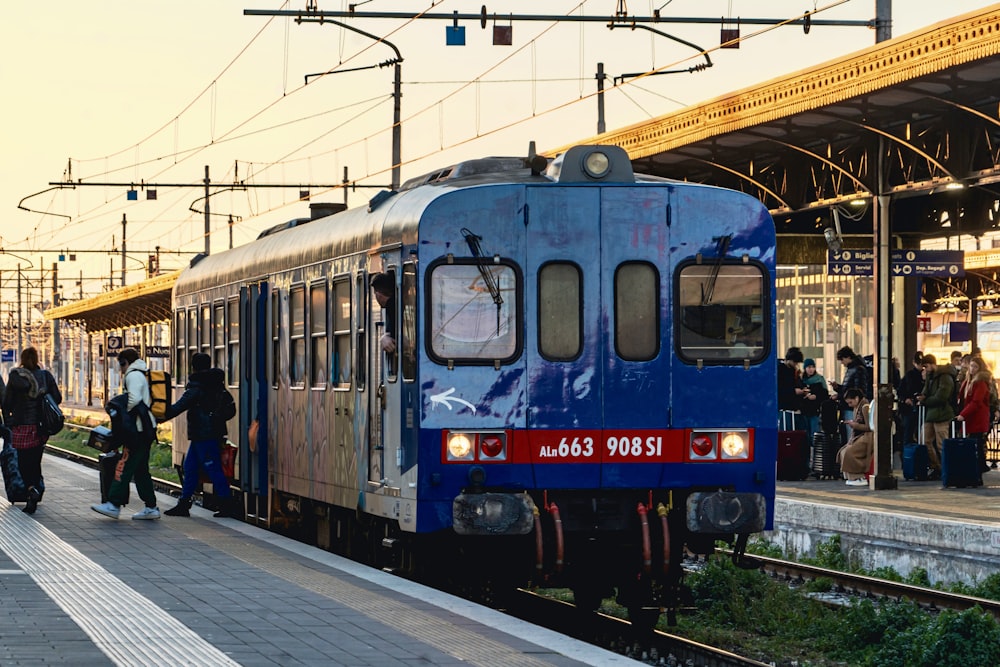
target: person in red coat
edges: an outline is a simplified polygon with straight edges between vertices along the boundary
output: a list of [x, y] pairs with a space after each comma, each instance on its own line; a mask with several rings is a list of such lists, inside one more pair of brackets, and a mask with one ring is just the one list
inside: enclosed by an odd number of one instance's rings
[[989, 385], [993, 380], [982, 359], [977, 356], [969, 360], [968, 374], [959, 389], [959, 400], [960, 412], [956, 417], [956, 421], [965, 423], [967, 437], [975, 437], [978, 442], [978, 453], [982, 472], [990, 470], [986, 463], [986, 439], [991, 425], [990, 402], [990, 392]]

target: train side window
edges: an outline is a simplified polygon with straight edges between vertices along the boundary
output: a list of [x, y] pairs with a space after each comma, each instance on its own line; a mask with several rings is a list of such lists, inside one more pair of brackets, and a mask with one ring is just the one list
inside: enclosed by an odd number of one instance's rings
[[333, 325], [333, 340], [334, 357], [332, 367], [332, 383], [339, 388], [349, 388], [351, 379], [351, 282], [347, 279], [340, 279], [334, 282]]
[[403, 265], [401, 284], [402, 307], [401, 314], [400, 347], [399, 351], [401, 367], [401, 373], [404, 381], [411, 381], [416, 379], [416, 357], [417, 325], [416, 310], [417, 306], [416, 283], [416, 267], [412, 262]]
[[328, 359], [327, 344], [327, 286], [325, 282], [310, 285], [310, 348], [311, 354], [310, 383], [313, 388], [325, 388], [327, 380]]
[[426, 306], [428, 329], [427, 339], [429, 355], [436, 363], [477, 364], [511, 363], [518, 357], [522, 343], [519, 334], [521, 329], [522, 293], [519, 274], [513, 265], [502, 263], [477, 264], [474, 260], [455, 260], [451, 264], [443, 263], [432, 266], [427, 273], [427, 287], [429, 295]]
[[188, 309], [187, 316], [188, 333], [187, 338], [187, 349], [188, 353], [185, 362], [185, 372], [187, 372], [191, 357], [198, 352], [198, 309], [195, 307]]
[[305, 386], [306, 364], [305, 319], [305, 288], [300, 285], [292, 288], [289, 293], [290, 336], [289, 359], [289, 378], [291, 387], [301, 388]]
[[754, 263], [720, 264], [711, 261], [703, 264], [690, 263], [679, 267], [675, 303], [675, 337], [678, 356], [685, 361], [694, 363], [735, 364], [762, 362], [768, 352], [767, 342], [768, 324], [765, 314], [767, 310], [765, 300], [770, 296], [766, 287], [767, 270], [762, 266]]
[[240, 346], [239, 339], [240, 317], [240, 305], [238, 299], [230, 299], [227, 304], [228, 313], [227, 342], [227, 363], [226, 367], [228, 375], [228, 381], [231, 386], [235, 386], [239, 383], [240, 375]]
[[271, 387], [277, 388], [280, 375], [280, 333], [281, 329], [280, 324], [281, 320], [280, 313], [280, 301], [278, 289], [274, 289], [271, 294], [270, 305], [271, 339], [271, 362], [270, 366], [271, 378]]
[[174, 333], [175, 331], [175, 357], [173, 363], [173, 370], [174, 384], [180, 386], [184, 386], [186, 382], [188, 364], [187, 360], [186, 337], [187, 332], [186, 311], [180, 308], [175, 314]]
[[568, 361], [576, 358], [581, 354], [582, 326], [582, 277], [579, 267], [574, 264], [563, 262], [553, 262], [540, 267], [538, 275], [538, 338], [539, 352], [543, 358], [554, 361]]
[[199, 329], [200, 333], [200, 351], [211, 356], [212, 333], [211, 322], [211, 316], [212, 312], [210, 304], [203, 304], [200, 309], [201, 316]]
[[621, 265], [616, 269], [614, 282], [615, 338], [615, 345], [618, 356], [628, 361], [646, 361], [654, 359], [659, 354], [660, 328], [659, 305], [659, 273], [654, 265], [644, 262], [629, 262]]
[[214, 305], [213, 310], [212, 334], [213, 340], [213, 366], [220, 369], [226, 370], [226, 338], [225, 315], [225, 305], [222, 301]]
[[362, 391], [365, 387], [366, 381], [367, 347], [365, 341], [365, 321], [368, 310], [368, 304], [367, 300], [369, 292], [367, 285], [365, 273], [359, 273], [356, 278], [355, 285], [355, 297], [357, 301], [355, 310], [356, 328], [356, 343], [355, 347], [356, 359], [354, 370], [357, 389]]

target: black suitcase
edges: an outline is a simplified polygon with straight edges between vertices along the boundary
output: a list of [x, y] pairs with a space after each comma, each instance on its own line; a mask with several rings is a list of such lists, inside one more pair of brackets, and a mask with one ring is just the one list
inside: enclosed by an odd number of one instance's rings
[[965, 423], [961, 421], [963, 437], [955, 437], [955, 423], [952, 422], [952, 438], [944, 439], [941, 444], [941, 477], [942, 487], [973, 487], [982, 486], [982, 475], [980, 465], [978, 448], [979, 444], [978, 438], [965, 437]]
[[12, 445], [12, 434], [7, 426], [0, 424], [0, 437], [3, 441], [2, 448], [0, 452], [0, 468], [2, 472], [6, 497], [10, 503], [23, 502], [27, 501], [27, 492], [20, 471], [17, 452]]
[[828, 399], [821, 402], [819, 407], [820, 427], [824, 433], [839, 433], [840, 427], [840, 422], [838, 416], [838, 402], [832, 399]]
[[838, 479], [842, 476], [837, 460], [837, 455], [841, 446], [839, 434], [818, 432], [813, 434], [810, 462], [813, 475], [820, 479]]
[[797, 481], [805, 479], [809, 475], [808, 454], [809, 454], [806, 443], [806, 431], [795, 429], [797, 414], [790, 411], [782, 411], [781, 417], [782, 423], [782, 429], [778, 433], [777, 467], [776, 472], [778, 480], [789, 481]]
[[[121, 453], [118, 449], [98, 455], [101, 498], [101, 503], [109, 501], [109, 494], [111, 485], [114, 480], [117, 466], [122, 457]], [[128, 504], [129, 494], [129, 490], [127, 487], [124, 504]]]

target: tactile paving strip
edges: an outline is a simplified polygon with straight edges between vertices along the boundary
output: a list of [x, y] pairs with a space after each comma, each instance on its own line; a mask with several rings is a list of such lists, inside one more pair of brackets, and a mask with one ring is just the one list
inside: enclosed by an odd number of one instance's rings
[[123, 667], [146, 667], [163, 662], [168, 655], [170, 664], [211, 667], [231, 667], [240, 665], [164, 611], [58, 537], [44, 526], [12, 505], [0, 507], [0, 549], [44, 590], [114, 663]]

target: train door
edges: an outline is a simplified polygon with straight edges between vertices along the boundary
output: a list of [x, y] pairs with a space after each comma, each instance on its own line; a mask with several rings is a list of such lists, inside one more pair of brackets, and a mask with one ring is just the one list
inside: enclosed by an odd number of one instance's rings
[[[399, 420], [391, 417], [395, 412], [391, 407], [400, 405], [400, 358], [398, 346], [400, 341], [399, 322], [399, 293], [396, 267], [387, 265], [382, 272], [391, 280], [392, 297], [380, 303], [371, 289], [368, 328], [370, 335], [369, 375], [375, 391], [370, 391], [368, 473], [369, 491], [375, 491], [384, 487], [398, 484], [398, 480], [390, 479], [389, 466], [395, 459], [400, 440]], [[395, 353], [386, 352], [381, 345], [382, 337], [389, 333], [398, 345]]]
[[[528, 403], [527, 410], [528, 431], [531, 435], [536, 482], [540, 486], [566, 484], [566, 473], [556, 463], [600, 462], [599, 442], [603, 423], [601, 408], [603, 391], [601, 333], [604, 318], [599, 281], [601, 258], [594, 250], [600, 247], [600, 197], [597, 189], [543, 186], [526, 188], [527, 209], [525, 275], [525, 300], [528, 322], [538, 322], [537, 332], [529, 329], [525, 335]], [[599, 466], [586, 466], [574, 471], [573, 484], [581, 488], [596, 486], [600, 480]]]
[[[530, 322], [538, 322], [538, 330], [526, 332], [530, 429], [544, 430], [531, 449], [537, 463], [602, 462], [606, 465], [573, 472], [576, 486], [614, 485], [623, 464], [662, 461], [667, 454], [662, 432], [668, 425], [670, 348], [666, 320], [669, 309], [668, 276], [663, 274], [669, 247], [667, 196], [663, 189], [628, 187], [586, 188], [556, 188], [548, 186], [528, 189], [526, 203], [528, 207], [526, 275], [526, 301]], [[547, 464], [535, 467], [537, 483], [565, 483], [564, 473]], [[650, 484], [655, 484], [660, 472], [650, 465]]]
[[[245, 494], [248, 518], [255, 517], [263, 524], [267, 524], [268, 492], [267, 476], [268, 470], [268, 435], [269, 429], [267, 403], [268, 391], [267, 352], [270, 342], [267, 307], [270, 292], [268, 283], [259, 283], [241, 287], [239, 305], [242, 324], [239, 329], [239, 362], [240, 370], [239, 395], [240, 437], [241, 449], [239, 458], [241, 487]], [[257, 420], [256, 439], [250, 440], [249, 434], [253, 421]]]
[[667, 442], [667, 429], [670, 425], [670, 373], [673, 356], [671, 327], [670, 214], [669, 189], [660, 187], [612, 187], [601, 188], [600, 273], [602, 315], [606, 324], [603, 329], [602, 354], [603, 387], [605, 392], [602, 485], [616, 486], [620, 478], [628, 480], [629, 485], [657, 486], [661, 476], [661, 466], [633, 464], [661, 463], [677, 459], [680, 449]]

